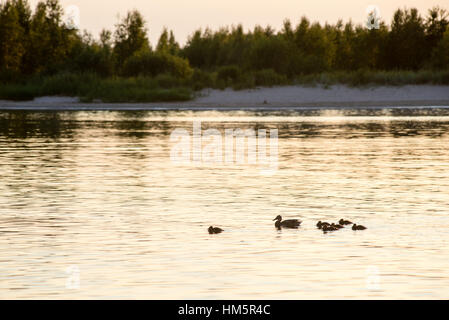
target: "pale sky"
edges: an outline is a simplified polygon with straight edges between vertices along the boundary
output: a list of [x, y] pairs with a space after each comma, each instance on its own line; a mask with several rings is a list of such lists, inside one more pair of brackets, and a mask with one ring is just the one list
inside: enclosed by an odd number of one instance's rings
[[[268, 24], [279, 30], [285, 18], [289, 18], [295, 26], [303, 14], [313, 21], [334, 23], [341, 17], [345, 22], [351, 19], [356, 23], [364, 23], [366, 16], [366, 8], [370, 5], [375, 5], [379, 8], [383, 20], [389, 24], [394, 11], [400, 7], [416, 7], [422, 15], [426, 14], [428, 9], [437, 5], [449, 10], [449, 0], [407, 0], [314, 0], [228, 0], [224, 1], [216, 0], [125, 0], [59, 0], [63, 8], [75, 4], [80, 10], [80, 28], [88, 30], [97, 38], [102, 28], [113, 30], [119, 13], [122, 17], [128, 10], [137, 9], [143, 14], [147, 22], [150, 41], [154, 47], [164, 25], [175, 32], [176, 39], [183, 45], [188, 37], [196, 28], [208, 26], [214, 30], [222, 26], [242, 23], [246, 30], [251, 29], [257, 24], [264, 26]], [[30, 2], [33, 11], [38, 0], [31, 0]]]

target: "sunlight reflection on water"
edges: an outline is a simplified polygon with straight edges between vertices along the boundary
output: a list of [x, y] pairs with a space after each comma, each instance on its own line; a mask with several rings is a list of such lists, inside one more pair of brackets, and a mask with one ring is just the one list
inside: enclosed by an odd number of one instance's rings
[[[0, 298], [194, 298], [217, 299], [234, 298], [273, 299], [287, 298], [448, 298], [449, 182], [449, 110], [347, 110], [340, 112], [322, 110], [272, 113], [254, 112], [175, 112], [0, 112], [0, 236], [2, 249], [0, 255]], [[177, 128], [192, 130], [192, 120], [201, 120], [203, 129], [215, 128], [222, 132], [227, 128], [277, 128], [279, 132], [279, 169], [273, 176], [261, 176], [254, 166], [249, 164], [213, 165], [182, 165], [170, 162], [170, 133]], [[341, 217], [369, 226], [367, 231], [355, 232], [348, 228], [325, 235], [314, 227], [318, 220], [338, 221]], [[272, 219], [277, 215], [304, 220], [300, 229], [276, 231]], [[226, 230], [221, 235], [208, 235], [208, 225], [217, 225]], [[79, 273], [79, 287], [68, 287], [66, 283], [76, 283], [76, 269]]]

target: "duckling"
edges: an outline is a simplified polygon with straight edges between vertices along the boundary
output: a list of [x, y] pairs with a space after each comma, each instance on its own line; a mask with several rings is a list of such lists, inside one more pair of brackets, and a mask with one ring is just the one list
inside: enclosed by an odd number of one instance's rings
[[281, 227], [288, 228], [298, 228], [302, 222], [297, 219], [291, 219], [282, 221], [282, 217], [279, 215], [272, 221], [275, 221], [276, 219], [275, 226], [276, 228], [280, 229]]
[[340, 225], [346, 225], [353, 224], [352, 222], [348, 220], [340, 219], [339, 222]]
[[210, 226], [208, 229], [209, 234], [217, 234], [223, 232], [221, 231], [225, 231], [223, 229], [216, 227]]
[[324, 226], [330, 226], [330, 224], [326, 222], [319, 221], [316, 225], [318, 229], [322, 229]]
[[353, 224], [352, 229], [353, 230], [363, 230], [367, 229], [365, 226], [361, 225]]
[[324, 233], [325, 233], [338, 230], [339, 229], [335, 227], [330, 225], [326, 226], [327, 225], [323, 226], [322, 225], [322, 229]]

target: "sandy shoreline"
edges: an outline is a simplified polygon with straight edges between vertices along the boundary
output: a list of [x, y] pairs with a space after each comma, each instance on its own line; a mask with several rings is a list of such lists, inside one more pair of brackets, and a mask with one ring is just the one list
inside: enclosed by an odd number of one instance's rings
[[195, 99], [187, 102], [150, 103], [81, 103], [77, 98], [69, 97], [43, 97], [30, 101], [21, 102], [0, 100], [0, 110], [139, 110], [214, 110], [218, 109], [235, 110], [267, 110], [320, 109], [360, 108], [410, 107], [449, 107], [449, 86], [423, 85], [410, 85], [398, 87], [388, 86], [378, 86], [366, 88], [353, 88], [341, 85], [335, 85], [326, 89], [321, 87], [286, 86], [269, 88], [264, 88], [236, 91], [230, 89], [222, 90], [207, 89], [202, 91]]

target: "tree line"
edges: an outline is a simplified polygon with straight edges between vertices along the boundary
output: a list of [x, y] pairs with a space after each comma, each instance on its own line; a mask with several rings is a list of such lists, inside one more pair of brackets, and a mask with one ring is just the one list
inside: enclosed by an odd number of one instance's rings
[[137, 10], [130, 11], [116, 24], [114, 30], [102, 30], [97, 40], [88, 32], [71, 28], [64, 20], [64, 12], [58, 0], [41, 0], [33, 11], [27, 0], [5, 0], [0, 6], [0, 81], [8, 82], [36, 75], [52, 75], [63, 72], [76, 73], [92, 73], [100, 77], [124, 77], [169, 75], [177, 79], [189, 79], [205, 85], [214, 77], [219, 80], [232, 82], [247, 76], [257, 83], [286, 81], [300, 76], [329, 72], [366, 70], [375, 71], [403, 70], [407, 71], [430, 70], [449, 70], [449, 20], [447, 10], [438, 7], [432, 8], [423, 16], [414, 8], [397, 9], [390, 24], [381, 21], [378, 29], [339, 20], [336, 24], [312, 22], [303, 16], [296, 25], [288, 20], [284, 21], [282, 29], [278, 31], [269, 26], [257, 26], [246, 33], [242, 25], [221, 28], [214, 31], [208, 28], [194, 31], [182, 48], [175, 38], [173, 31], [164, 29], [155, 47], [150, 44], [145, 20]]

